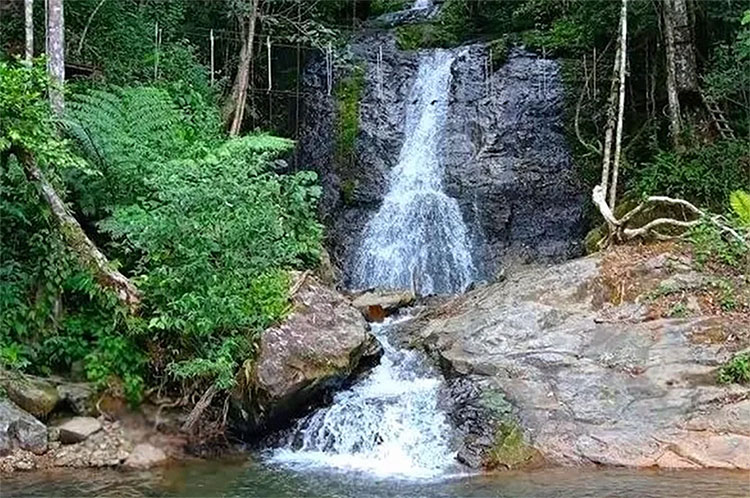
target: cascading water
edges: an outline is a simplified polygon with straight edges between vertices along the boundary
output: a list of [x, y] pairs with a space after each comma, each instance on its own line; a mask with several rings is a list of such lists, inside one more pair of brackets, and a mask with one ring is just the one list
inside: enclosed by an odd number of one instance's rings
[[330, 407], [320, 409], [298, 423], [285, 447], [273, 451], [272, 461], [280, 463], [348, 469], [367, 472], [382, 476], [399, 476], [413, 478], [427, 478], [442, 475], [456, 464], [449, 443], [450, 428], [444, 412], [438, 409], [438, 391], [442, 381], [438, 372], [433, 371], [415, 351], [397, 349], [390, 344], [387, 336], [390, 325], [388, 321], [383, 324], [373, 324], [373, 331], [385, 350], [380, 364], [370, 372], [369, 376], [348, 390], [338, 393]]
[[413, 3], [412, 9], [426, 9], [432, 7], [432, 0], [415, 0], [414, 5]]
[[400, 152], [398, 165], [393, 169], [390, 188], [380, 208], [366, 226], [362, 243], [355, 255], [352, 282], [355, 288], [415, 289], [421, 295], [462, 292], [471, 283], [475, 273], [467, 232], [457, 201], [443, 193], [441, 153], [452, 76], [451, 67], [455, 57], [451, 51], [437, 50], [421, 54], [417, 78], [412, 89], [406, 115], [405, 141]]

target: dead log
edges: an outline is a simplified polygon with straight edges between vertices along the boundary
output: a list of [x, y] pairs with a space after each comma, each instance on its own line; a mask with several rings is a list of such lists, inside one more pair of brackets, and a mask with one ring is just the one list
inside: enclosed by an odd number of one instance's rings
[[129, 279], [113, 268], [106, 257], [88, 237], [76, 219], [69, 211], [62, 200], [53, 187], [46, 179], [30, 152], [15, 147], [12, 152], [18, 157], [24, 168], [27, 178], [31, 181], [39, 185], [41, 195], [49, 206], [65, 241], [70, 248], [78, 257], [82, 264], [88, 268], [102, 287], [112, 290], [116, 295], [120, 302], [132, 312], [136, 312], [141, 302], [141, 293]]

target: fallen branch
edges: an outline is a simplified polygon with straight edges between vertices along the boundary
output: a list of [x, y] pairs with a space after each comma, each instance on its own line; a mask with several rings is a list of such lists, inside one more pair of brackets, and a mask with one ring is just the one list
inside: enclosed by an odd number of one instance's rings
[[181, 431], [187, 433], [191, 433], [194, 426], [198, 421], [207, 407], [211, 404], [213, 398], [217, 392], [216, 384], [212, 384], [204, 393], [191, 411], [183, 425], [181, 427]]
[[[750, 250], [750, 242], [725, 222], [721, 216], [713, 215], [702, 210], [686, 200], [664, 196], [649, 196], [637, 206], [624, 215], [618, 220], [607, 203], [604, 190], [601, 185], [596, 185], [592, 192], [592, 200], [607, 223], [610, 227], [610, 240], [625, 241], [638, 237], [653, 236], [660, 239], [667, 239], [672, 237], [656, 231], [659, 227], [692, 228], [703, 222], [708, 222], [717, 227], [720, 231], [729, 235]], [[634, 228], [628, 228], [628, 224], [639, 214], [656, 204], [679, 206], [692, 213], [697, 218], [690, 220], [679, 220], [672, 218], [657, 218], [640, 227]]]
[[29, 180], [38, 184], [41, 192], [59, 226], [61, 234], [68, 245], [76, 254], [84, 265], [91, 270], [101, 286], [113, 290], [120, 301], [133, 313], [137, 311], [141, 301], [141, 293], [131, 281], [117, 270], [112, 268], [107, 258], [88, 237], [78, 222], [69, 211], [51, 184], [47, 181], [32, 155], [24, 149], [14, 148], [13, 152], [19, 159], [23, 166]]

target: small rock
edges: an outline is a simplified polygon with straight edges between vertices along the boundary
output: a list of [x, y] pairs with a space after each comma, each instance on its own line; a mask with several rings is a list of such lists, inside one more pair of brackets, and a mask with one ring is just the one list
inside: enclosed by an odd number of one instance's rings
[[58, 426], [60, 441], [65, 444], [70, 444], [79, 442], [84, 440], [101, 429], [101, 423], [96, 419], [92, 417], [75, 417]]
[[60, 440], [60, 431], [58, 427], [54, 426], [50, 426], [47, 430], [48, 437], [48, 441], [52, 442], [56, 442]]
[[7, 377], [3, 383], [9, 398], [11, 400], [22, 409], [38, 418], [45, 418], [55, 407], [59, 400], [59, 396], [54, 386], [42, 380], [20, 375], [13, 375]]
[[415, 299], [415, 295], [410, 292], [391, 292], [371, 291], [360, 295], [352, 301], [352, 305], [360, 310], [365, 316], [368, 321], [375, 322], [381, 322], [387, 316], [392, 314], [400, 308], [412, 304]]
[[124, 466], [129, 468], [140, 469], [148, 468], [162, 464], [167, 461], [167, 456], [164, 451], [148, 443], [140, 443], [134, 447], [129, 456], [125, 459]]
[[82, 416], [90, 416], [96, 413], [95, 403], [96, 399], [96, 391], [89, 383], [65, 383], [57, 385], [57, 392], [61, 401], [65, 402], [74, 414]]

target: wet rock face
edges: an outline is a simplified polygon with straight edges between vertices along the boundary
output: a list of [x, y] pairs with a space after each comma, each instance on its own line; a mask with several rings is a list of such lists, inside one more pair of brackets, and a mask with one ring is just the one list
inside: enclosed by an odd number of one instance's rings
[[524, 261], [543, 261], [568, 259], [582, 254], [584, 194], [577, 179], [563, 129], [563, 87], [558, 63], [517, 49], [512, 50], [506, 63], [486, 78], [489, 51], [483, 46], [473, 46], [462, 50], [454, 66], [453, 95], [447, 127], [445, 148], [446, 192], [460, 201], [466, 223], [470, 226], [478, 264], [489, 277], [501, 266], [508, 255], [520, 256]]
[[294, 297], [294, 309], [282, 324], [262, 332], [257, 358], [241, 369], [238, 389], [234, 393], [234, 419], [236, 427], [243, 433], [254, 434], [269, 428], [283, 427], [293, 417], [303, 414], [310, 404], [320, 400], [329, 391], [338, 386], [353, 374], [361, 363], [368, 362], [368, 356], [380, 354], [378, 348], [373, 347], [377, 342], [371, 334], [362, 314], [337, 292], [320, 284], [314, 278], [308, 278]]
[[[480, 271], [480, 278], [491, 277], [511, 254], [526, 260], [561, 260], [582, 254], [584, 195], [578, 183], [563, 132], [562, 113], [563, 90], [557, 63], [520, 50], [512, 51], [506, 63], [487, 78], [486, 69], [489, 51], [481, 45], [454, 49], [458, 56], [452, 67], [453, 79], [443, 150], [446, 193], [458, 200], [472, 239], [475, 264]], [[325, 64], [321, 61], [312, 63], [306, 69], [304, 83], [306, 92], [298, 166], [316, 170], [320, 175], [324, 190], [321, 209], [328, 228], [332, 260], [343, 270], [342, 279], [348, 286], [354, 249], [359, 246], [365, 224], [377, 212], [390, 183], [390, 173], [397, 163], [404, 138], [405, 105], [416, 76], [419, 60], [418, 53], [397, 51], [391, 34], [379, 33], [358, 38], [350, 47], [355, 56], [365, 64], [365, 86], [360, 103], [360, 127], [356, 142], [356, 157], [352, 164], [341, 167], [336, 164], [334, 148], [336, 126], [335, 101], [327, 94]], [[346, 75], [344, 70], [334, 73], [334, 83]]]
[[[696, 316], [677, 319], [648, 319], [644, 306], [631, 303], [604, 305], [599, 256], [579, 259], [547, 268], [527, 269], [508, 277], [507, 281], [477, 289], [442, 306], [413, 329], [414, 341], [422, 343], [450, 376], [471, 385], [455, 391], [452, 418], [463, 439], [459, 454], [467, 464], [476, 465], [493, 452], [490, 437], [497, 428], [497, 417], [487, 418], [487, 394], [499, 393], [512, 406], [509, 412], [523, 431], [524, 438], [550, 462], [569, 465], [588, 463], [642, 467], [694, 468], [705, 467], [750, 469], [750, 387], [716, 384], [717, 369], [737, 351], [750, 346], [750, 323], [735, 316]], [[641, 278], [668, 281], [681, 278], [681, 272], [670, 273], [657, 260], [643, 262]], [[708, 337], [731, 337], [731, 341], [704, 340]]]

